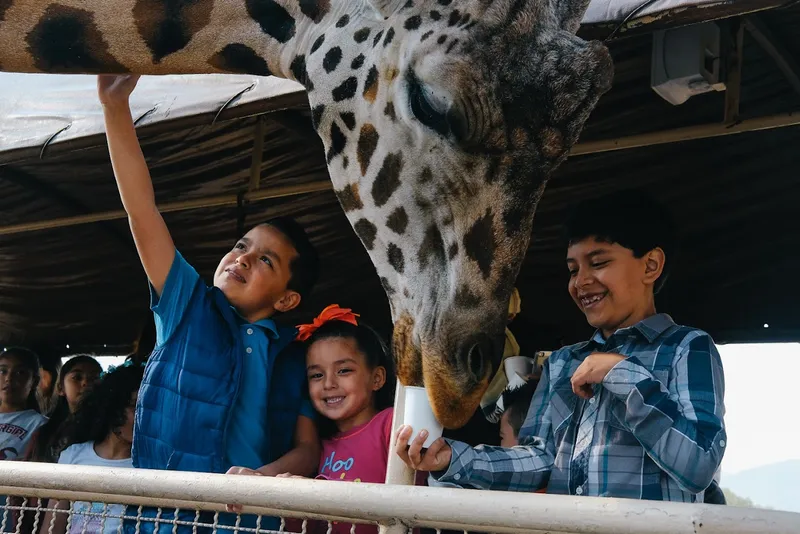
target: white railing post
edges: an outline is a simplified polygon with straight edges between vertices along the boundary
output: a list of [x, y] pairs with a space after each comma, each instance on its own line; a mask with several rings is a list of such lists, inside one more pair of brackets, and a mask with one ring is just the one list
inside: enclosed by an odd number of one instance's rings
[[[397, 455], [394, 450], [394, 437], [397, 431], [403, 423], [405, 400], [405, 388], [398, 380], [396, 389], [392, 428], [392, 441], [389, 455], [385, 482], [388, 484], [409, 486], [414, 484], [415, 472], [408, 467]], [[379, 532], [381, 534], [404, 534], [408, 531], [403, 524], [399, 523], [391, 526], [381, 525]]]

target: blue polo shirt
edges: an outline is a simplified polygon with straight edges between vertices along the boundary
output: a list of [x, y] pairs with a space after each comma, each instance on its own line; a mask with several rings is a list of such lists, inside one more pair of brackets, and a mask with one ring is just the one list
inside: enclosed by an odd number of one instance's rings
[[[273, 366], [269, 360], [270, 341], [279, 339], [279, 330], [272, 319], [265, 319], [252, 324], [237, 315], [240, 320], [239, 331], [245, 352], [242, 356], [243, 366], [238, 394], [231, 413], [226, 438], [226, 461], [231, 465], [256, 469], [278, 458], [271, 458], [268, 427], [269, 387], [272, 379], [271, 372]], [[201, 277], [196, 270], [186, 262], [182, 255], [176, 250], [175, 257], [160, 297], [155, 292], [151, 285], [151, 305], [155, 318], [157, 347], [168, 341], [178, 328], [189, 306], [192, 294]], [[315, 413], [309, 401], [304, 399], [299, 414], [314, 419]], [[294, 434], [294, 427], [285, 431]], [[191, 354], [189, 346], [184, 353]], [[220, 369], [221, 374], [227, 370]]]

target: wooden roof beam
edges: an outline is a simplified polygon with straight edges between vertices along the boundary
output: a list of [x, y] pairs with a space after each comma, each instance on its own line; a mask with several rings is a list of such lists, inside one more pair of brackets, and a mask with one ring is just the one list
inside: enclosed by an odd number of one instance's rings
[[766, 23], [760, 16], [755, 15], [751, 15], [744, 18], [744, 25], [748, 32], [764, 51], [771, 57], [794, 90], [800, 95], [800, 69], [797, 64], [792, 55], [773, 34]]

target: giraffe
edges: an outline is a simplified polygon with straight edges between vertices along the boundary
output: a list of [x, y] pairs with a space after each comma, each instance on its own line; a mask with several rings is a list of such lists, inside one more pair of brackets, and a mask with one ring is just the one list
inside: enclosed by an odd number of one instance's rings
[[314, 125], [324, 144], [329, 172], [341, 206], [372, 260], [388, 298], [394, 323], [393, 350], [401, 383], [426, 386], [436, 417], [448, 428], [462, 427], [473, 414], [500, 360], [508, 299], [529, 242], [535, 209], [550, 174], [565, 158], [600, 96], [610, 88], [613, 68], [607, 49], [599, 42], [586, 42], [575, 36], [588, 0], [0, 0], [0, 69], [19, 72], [176, 74], [241, 73], [288, 78], [302, 83], [307, 90]]

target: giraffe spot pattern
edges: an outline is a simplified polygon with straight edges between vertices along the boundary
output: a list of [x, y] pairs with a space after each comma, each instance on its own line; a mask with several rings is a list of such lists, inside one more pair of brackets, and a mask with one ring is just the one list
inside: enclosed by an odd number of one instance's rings
[[321, 34], [315, 41], [310, 50], [309, 55], [311, 55], [319, 49], [324, 43], [325, 39], [325, 34]]
[[380, 282], [386, 293], [390, 297], [396, 293], [396, 291], [391, 285], [387, 278], [381, 276], [380, 281]]
[[354, 230], [359, 238], [365, 246], [367, 250], [373, 250], [374, 248], [377, 231], [376, 226], [365, 218], [360, 218], [354, 225]]
[[422, 20], [420, 15], [415, 15], [410, 17], [406, 20], [404, 24], [404, 28], [409, 31], [417, 30], [421, 26]]
[[342, 57], [342, 50], [339, 46], [335, 46], [328, 51], [325, 56], [323, 62], [323, 67], [328, 74], [329, 74], [336, 70], [341, 61]]
[[306, 60], [305, 55], [298, 55], [293, 60], [290, 66], [290, 69], [295, 80], [303, 85], [309, 93], [314, 90], [314, 86], [307, 73]]
[[397, 153], [390, 153], [384, 159], [382, 166], [377, 175], [373, 183], [371, 192], [374, 203], [377, 207], [381, 207], [387, 203], [391, 197], [401, 184], [400, 177], [403, 167], [403, 159], [401, 154]]
[[352, 99], [355, 95], [358, 88], [358, 79], [355, 77], [350, 77], [332, 91], [332, 94], [334, 101], [339, 102], [346, 100]]
[[404, 207], [400, 206], [391, 213], [387, 219], [387, 227], [398, 235], [403, 235], [407, 228], [409, 220], [407, 213]]
[[327, 156], [328, 165], [337, 156], [341, 154], [346, 146], [347, 138], [339, 127], [336, 122], [332, 122], [331, 125], [329, 150]]
[[402, 274], [404, 271], [404, 256], [402, 250], [398, 246], [391, 242], [387, 248], [387, 256], [389, 263], [394, 269], [397, 273]]
[[418, 253], [418, 259], [420, 266], [420, 270], [424, 270], [429, 264], [433, 260], [436, 265], [444, 265], [445, 261], [445, 256], [444, 243], [439, 229], [434, 223], [426, 229], [424, 238]]
[[364, 54], [360, 54], [354, 58], [351, 64], [351, 68], [355, 70], [359, 69], [363, 66], [365, 61], [365, 57]]
[[373, 103], [377, 96], [379, 85], [379, 73], [377, 67], [373, 65], [368, 72], [365, 82], [363, 92], [363, 96], [368, 102]]
[[48, 71], [106, 73], [124, 73], [128, 70], [110, 54], [108, 46], [95, 22], [93, 13], [85, 10], [59, 5], [50, 5], [45, 11], [39, 22], [26, 36], [26, 41], [35, 61], [35, 67], [43, 71]]
[[11, 6], [14, 1], [15, 0], [0, 0], [0, 22], [4, 21], [5, 19], [5, 13], [7, 9]]
[[267, 62], [252, 49], [244, 44], [234, 43], [226, 46], [209, 59], [208, 63], [218, 69], [229, 72], [265, 76], [271, 75]]
[[362, 127], [360, 132], [359, 139], [357, 143], [357, 157], [360, 167], [362, 176], [365, 176], [369, 167], [373, 155], [377, 147], [379, 139], [379, 135], [373, 124], [365, 123]]
[[302, 13], [307, 17], [311, 19], [316, 23], [319, 23], [328, 13], [330, 9], [330, 0], [299, 0], [299, 6]]
[[353, 37], [355, 42], [360, 44], [364, 42], [369, 36], [372, 31], [368, 28], [362, 28], [354, 33]]
[[281, 43], [285, 43], [295, 36], [296, 30], [296, 24], [295, 20], [286, 9], [274, 0], [246, 0], [247, 11], [250, 17], [257, 22], [264, 33]]
[[393, 27], [390, 27], [386, 34], [383, 44], [384, 47], [387, 47], [393, 40], [395, 36], [395, 31]]
[[326, 105], [320, 104], [313, 108], [312, 113], [312, 124], [315, 130], [317, 130], [321, 121], [323, 115], [326, 109]]
[[465, 283], [458, 288], [454, 297], [454, 302], [456, 306], [467, 309], [472, 309], [476, 308], [480, 305], [481, 301], [480, 297], [473, 292]]
[[388, 102], [385, 107], [384, 112], [384, 114], [388, 117], [393, 121], [396, 120], [396, 113], [395, 108], [392, 102]]
[[420, 174], [419, 183], [422, 185], [429, 183], [433, 178], [433, 173], [429, 167], [424, 167]]
[[345, 213], [357, 210], [363, 209], [363, 203], [361, 199], [358, 184], [349, 184], [341, 190], [336, 192], [337, 197]]
[[484, 279], [488, 279], [491, 274], [491, 267], [494, 260], [494, 255], [497, 247], [497, 243], [495, 239], [493, 227], [494, 217], [490, 209], [487, 209], [486, 213], [475, 222], [464, 237], [464, 246], [467, 256], [478, 264]]
[[209, 24], [214, 0], [201, 0], [193, 2], [178, 2], [167, 0], [137, 0], [133, 8], [134, 21], [139, 34], [147, 45], [151, 53], [154, 63], [158, 64], [163, 58], [186, 47], [194, 35]]
[[352, 131], [355, 128], [356, 122], [355, 114], [351, 112], [340, 112], [340, 117], [347, 128]]
[[448, 251], [448, 256], [449, 260], [453, 260], [458, 254], [459, 248], [457, 243], [452, 243]]

